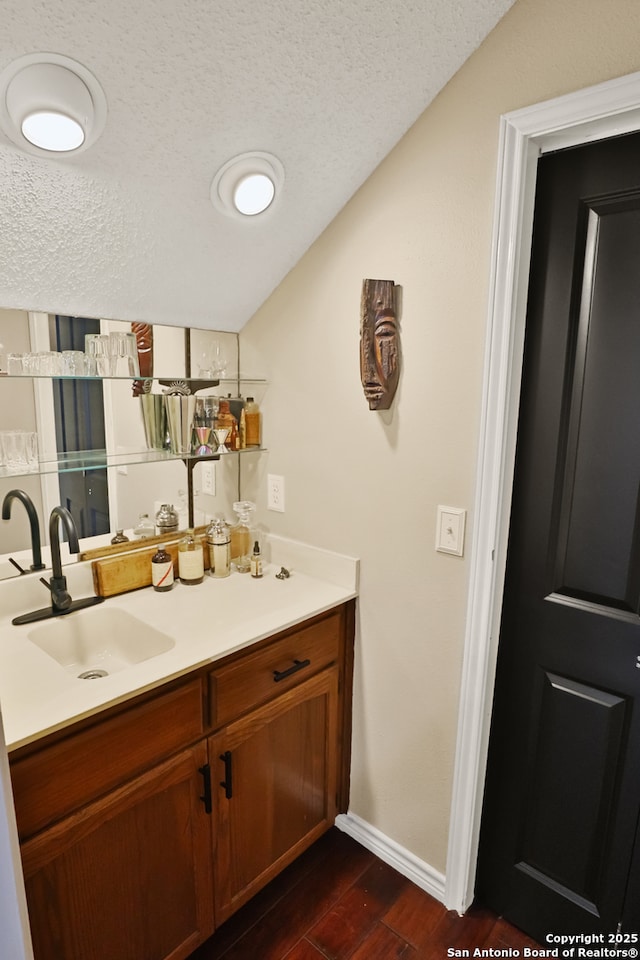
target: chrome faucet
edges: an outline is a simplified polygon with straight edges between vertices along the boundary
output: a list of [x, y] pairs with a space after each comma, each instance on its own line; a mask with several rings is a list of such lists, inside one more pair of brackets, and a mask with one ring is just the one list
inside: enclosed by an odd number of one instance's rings
[[79, 553], [79, 545], [76, 527], [70, 512], [62, 506], [57, 506], [52, 509], [49, 521], [49, 528], [52, 568], [52, 575], [50, 579], [41, 578], [41, 582], [49, 589], [51, 596], [51, 606], [18, 616], [12, 620], [13, 624], [20, 625], [54, 617], [103, 602], [104, 597], [92, 596], [73, 601], [68, 591], [66, 578], [63, 574], [60, 548], [59, 523], [65, 528], [71, 553]]
[[[5, 496], [2, 503], [2, 520], [9, 520], [11, 515], [11, 505], [14, 500], [19, 500], [24, 506], [28, 515], [30, 525], [32, 558], [31, 571], [36, 571], [46, 569], [41, 557], [41, 549], [39, 519], [33, 502], [27, 493], [20, 489], [12, 489]], [[23, 573], [27, 573], [17, 563], [10, 558], [10, 561]]]

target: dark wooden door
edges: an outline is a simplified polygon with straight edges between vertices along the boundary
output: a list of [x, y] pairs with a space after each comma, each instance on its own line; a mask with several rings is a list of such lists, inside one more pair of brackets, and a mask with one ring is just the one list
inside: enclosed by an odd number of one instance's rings
[[640, 134], [544, 156], [539, 164], [523, 378], [511, 522], [477, 884], [478, 898], [542, 942], [549, 932], [640, 930], [638, 817], [640, 805]]

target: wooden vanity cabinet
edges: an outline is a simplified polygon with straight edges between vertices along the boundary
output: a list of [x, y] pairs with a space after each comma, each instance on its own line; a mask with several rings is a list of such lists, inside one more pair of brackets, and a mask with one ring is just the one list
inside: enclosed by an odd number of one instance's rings
[[333, 824], [337, 810], [336, 788], [338, 671], [335, 666], [322, 672], [227, 726], [209, 740], [209, 755], [215, 772], [213, 802], [213, 844], [216, 873], [215, 894], [216, 925], [222, 922]]
[[182, 960], [213, 932], [211, 837], [211, 820], [200, 798], [204, 790], [201, 770], [207, 762], [201, 677], [162, 689], [125, 709], [108, 711], [11, 756], [10, 763], [35, 960]]
[[206, 763], [206, 745], [200, 742], [30, 839], [21, 848], [35, 960], [183, 960], [213, 932], [212, 867], [209, 851], [211, 818], [206, 815], [199, 799], [201, 779], [198, 769]]
[[218, 728], [208, 742], [213, 784], [213, 838], [215, 873], [215, 920], [219, 925], [333, 824], [337, 812], [346, 810], [349, 762], [353, 604], [348, 604], [272, 638], [270, 642], [232, 662], [218, 666], [209, 675], [211, 725]]
[[350, 602], [173, 682], [12, 753], [10, 761], [35, 959], [47, 960], [184, 960], [221, 923], [327, 829], [347, 804], [354, 602]]

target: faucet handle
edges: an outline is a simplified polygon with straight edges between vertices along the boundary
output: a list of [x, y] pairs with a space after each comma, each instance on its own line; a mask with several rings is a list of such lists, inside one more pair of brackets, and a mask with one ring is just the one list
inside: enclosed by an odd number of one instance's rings
[[72, 602], [71, 596], [67, 590], [67, 581], [65, 576], [56, 577], [52, 576], [49, 582], [49, 588], [51, 592], [52, 600], [52, 605], [55, 610], [60, 611], [66, 610], [71, 606]]

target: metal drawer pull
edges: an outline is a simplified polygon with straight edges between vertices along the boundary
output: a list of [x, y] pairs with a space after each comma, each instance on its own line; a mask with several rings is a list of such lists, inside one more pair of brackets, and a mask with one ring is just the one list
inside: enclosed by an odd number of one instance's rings
[[210, 777], [210, 765], [207, 764], [199, 768], [199, 772], [203, 778], [204, 793], [200, 797], [204, 804], [205, 812], [210, 815], [212, 811], [211, 775]]
[[279, 682], [292, 675], [304, 668], [308, 667], [311, 663], [310, 659], [300, 660], [295, 659], [292, 666], [283, 671], [273, 670], [273, 676], [274, 682]]
[[233, 794], [232, 765], [232, 752], [227, 750], [218, 757], [224, 763], [225, 769], [225, 779], [220, 782], [220, 786], [225, 788], [225, 799], [231, 799]]

